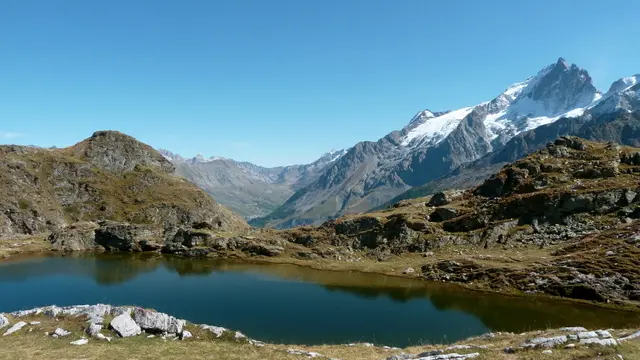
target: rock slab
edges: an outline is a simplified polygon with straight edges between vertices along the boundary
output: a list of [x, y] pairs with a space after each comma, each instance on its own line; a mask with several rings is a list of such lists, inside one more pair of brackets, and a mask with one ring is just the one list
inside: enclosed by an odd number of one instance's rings
[[27, 325], [27, 323], [23, 321], [20, 321], [7, 330], [3, 335], [3, 336], [7, 336], [18, 331], [22, 328]]
[[139, 335], [141, 332], [141, 327], [127, 314], [122, 314], [117, 316], [111, 321], [110, 326], [119, 336], [124, 337], [129, 337]]

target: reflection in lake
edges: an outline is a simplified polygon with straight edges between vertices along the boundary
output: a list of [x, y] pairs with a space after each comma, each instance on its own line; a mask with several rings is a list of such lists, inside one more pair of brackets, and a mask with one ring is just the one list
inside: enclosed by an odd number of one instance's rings
[[542, 299], [512, 297], [462, 290], [458, 288], [415, 280], [366, 273], [320, 271], [291, 265], [255, 264], [205, 259], [189, 259], [152, 255], [105, 255], [43, 257], [0, 263], [0, 312], [53, 304], [62, 305], [101, 303], [138, 305], [156, 309], [193, 322], [217, 325], [239, 330], [254, 338], [272, 342], [313, 344], [364, 341], [388, 345], [403, 346], [425, 342], [450, 342], [489, 331], [523, 331], [542, 328], [579, 325], [593, 328], [623, 327], [640, 324], [637, 316], [580, 304]]

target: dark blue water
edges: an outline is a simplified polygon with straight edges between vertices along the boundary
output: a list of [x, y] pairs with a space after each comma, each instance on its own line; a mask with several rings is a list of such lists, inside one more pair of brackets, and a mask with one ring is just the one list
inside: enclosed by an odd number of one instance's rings
[[156, 309], [193, 322], [222, 326], [241, 331], [256, 339], [280, 343], [314, 344], [364, 342], [400, 346], [429, 342], [450, 342], [491, 331], [521, 331], [558, 326], [622, 327], [640, 322], [636, 316], [578, 304], [491, 295], [412, 280], [353, 272], [328, 272], [287, 265], [263, 265], [155, 256], [104, 255], [76, 257], [43, 257], [0, 263], [0, 313], [54, 304], [63, 305], [104, 303], [122, 305], [137, 305]]

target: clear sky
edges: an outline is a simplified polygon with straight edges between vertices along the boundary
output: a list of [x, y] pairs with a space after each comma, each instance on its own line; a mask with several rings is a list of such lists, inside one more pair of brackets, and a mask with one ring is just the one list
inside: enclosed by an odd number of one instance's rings
[[640, 27], [637, 23], [640, 1], [538, 0], [534, 1], [426, 0], [184, 0], [0, 0], [0, 143], [69, 146], [89, 136], [96, 130], [111, 129], [125, 132], [157, 148], [165, 148], [183, 155], [224, 156], [268, 166], [310, 162], [331, 148], [345, 148], [363, 140], [374, 140], [404, 126], [417, 111], [428, 108], [434, 111], [459, 108], [491, 99], [511, 84], [525, 79], [561, 56], [589, 71], [599, 89], [606, 90], [615, 79], [640, 72]]

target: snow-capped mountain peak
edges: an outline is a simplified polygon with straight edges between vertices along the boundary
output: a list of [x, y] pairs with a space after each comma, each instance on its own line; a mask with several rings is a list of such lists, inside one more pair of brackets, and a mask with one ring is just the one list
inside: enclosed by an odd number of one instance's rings
[[475, 120], [482, 121], [486, 129], [486, 138], [490, 141], [500, 136], [505, 139], [538, 126], [553, 122], [562, 117], [583, 115], [584, 110], [603, 96], [596, 90], [588, 73], [574, 64], [570, 66], [562, 57], [554, 63], [545, 67], [534, 76], [513, 84], [491, 101], [429, 117], [430, 111], [424, 111], [417, 114], [405, 129], [405, 134], [401, 142], [402, 146], [435, 146], [452, 132], [465, 117], [473, 113]]

